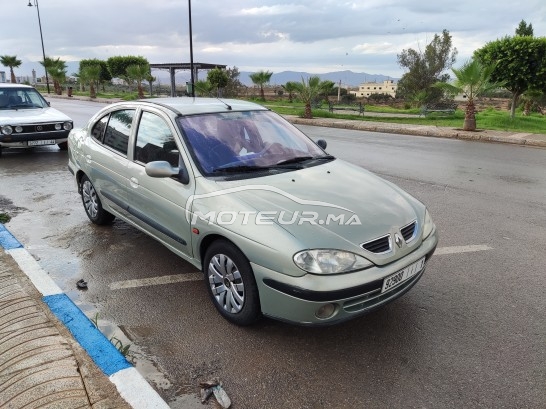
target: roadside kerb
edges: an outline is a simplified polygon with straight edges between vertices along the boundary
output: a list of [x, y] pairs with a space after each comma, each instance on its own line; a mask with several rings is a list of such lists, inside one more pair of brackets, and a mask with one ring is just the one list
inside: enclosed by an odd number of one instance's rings
[[486, 130], [470, 131], [464, 131], [460, 129], [430, 125], [417, 125], [354, 120], [344, 120], [329, 118], [319, 118], [307, 119], [291, 115], [284, 115], [285, 118], [294, 124], [301, 125], [307, 125], [375, 132], [386, 133], [392, 133], [419, 136], [426, 136], [488, 142], [506, 143], [539, 147], [546, 147], [546, 134], [516, 133], [505, 131]]
[[0, 223], [0, 246], [17, 263], [21, 270], [29, 279], [42, 296], [42, 300], [61, 323], [65, 326], [76, 341], [87, 353], [92, 360], [116, 387], [121, 397], [131, 406], [136, 409], [169, 408], [167, 404], [149, 384], [114, 346], [56, 284], [18, 240], [6, 229], [4, 225]]
[[[282, 115], [285, 119], [294, 124], [346, 129], [374, 132], [383, 133], [391, 133], [407, 135], [436, 137], [487, 142], [503, 143], [532, 146], [537, 147], [546, 147], [546, 134], [518, 133], [507, 131], [486, 130], [468, 131], [464, 131], [461, 129], [445, 127], [440, 127], [433, 125], [418, 125], [395, 123], [378, 122], [347, 119], [325, 118], [318, 118], [307, 119], [294, 115]], [[75, 99], [94, 102], [99, 102], [108, 104], [122, 101], [121, 99], [89, 98], [91, 97], [77, 96], [70, 97], [63, 95], [45, 94], [46, 97], [66, 99]], [[366, 116], [373, 116], [373, 113], [369, 112]]]

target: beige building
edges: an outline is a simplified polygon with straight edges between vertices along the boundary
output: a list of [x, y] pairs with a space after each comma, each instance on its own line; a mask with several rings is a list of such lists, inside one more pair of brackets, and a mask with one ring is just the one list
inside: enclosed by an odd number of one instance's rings
[[358, 91], [349, 91], [357, 97], [368, 97], [373, 94], [388, 94], [394, 98], [396, 94], [397, 88], [398, 85], [392, 80], [384, 80], [383, 83], [371, 82], [364, 83], [359, 85]]

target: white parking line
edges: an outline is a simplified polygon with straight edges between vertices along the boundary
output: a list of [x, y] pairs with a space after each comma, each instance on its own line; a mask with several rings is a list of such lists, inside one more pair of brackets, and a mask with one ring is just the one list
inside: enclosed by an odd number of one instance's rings
[[[182, 282], [195, 281], [199, 281], [203, 280], [203, 273], [187, 273], [181, 274], [164, 276], [129, 280], [114, 282], [109, 285], [111, 290], [117, 290], [122, 289], [143, 287], [157, 285], [162, 285]], [[469, 245], [465, 246], [438, 247], [433, 255], [441, 255], [462, 253], [483, 251], [492, 250], [493, 248], [486, 245]]]
[[493, 248], [486, 245], [469, 245], [465, 246], [461, 246], [441, 247], [437, 248], [434, 254], [435, 256], [438, 255], [454, 254], [459, 253], [474, 252], [481, 251], [492, 250]]
[[188, 273], [186, 274], [181, 274], [164, 276], [129, 280], [114, 282], [109, 285], [110, 289], [113, 290], [141, 287], [148, 286], [169, 284], [181, 282], [192, 281], [198, 281], [203, 280], [203, 273]]

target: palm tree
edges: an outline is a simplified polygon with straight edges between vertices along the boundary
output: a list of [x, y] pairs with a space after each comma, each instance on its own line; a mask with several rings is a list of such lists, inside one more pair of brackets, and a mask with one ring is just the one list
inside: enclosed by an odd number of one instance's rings
[[215, 88], [215, 85], [211, 83], [207, 80], [200, 80], [195, 83], [194, 87], [195, 93], [200, 96], [205, 97], [207, 97], [211, 95]]
[[262, 71], [264, 70], [257, 72], [250, 75], [250, 78], [255, 85], [259, 85], [261, 98], [264, 102], [265, 100], [264, 88], [264, 84], [268, 83], [270, 80], [273, 73], [269, 71]]
[[126, 73], [129, 78], [137, 82], [138, 96], [139, 100], [140, 99], [144, 98], [142, 83], [144, 81], [149, 77], [150, 73], [150, 69], [149, 65], [141, 64], [135, 64], [129, 65], [126, 69]]
[[288, 100], [291, 104], [293, 101], [293, 95], [295, 91], [296, 93], [297, 83], [295, 82], [289, 81], [284, 85], [282, 85], [282, 87], [288, 94]]
[[532, 108], [540, 103], [541, 99], [544, 98], [545, 94], [538, 90], [531, 90], [531, 89], [524, 92], [521, 96], [521, 100], [523, 103], [523, 116], [529, 116]]
[[96, 98], [96, 92], [95, 85], [100, 81], [101, 73], [101, 65], [89, 65], [82, 68], [79, 75], [82, 84], [88, 83], [90, 87], [90, 98]]
[[60, 60], [60, 58], [54, 59], [50, 57], [46, 57], [44, 62], [40, 62], [41, 65], [43, 65], [52, 78], [54, 86], [55, 93], [58, 95], [62, 95], [62, 91], [61, 82], [66, 82], [66, 72], [67, 66], [65, 61]]
[[11, 79], [11, 83], [16, 83], [16, 80], [13, 68], [19, 68], [23, 61], [19, 60], [18, 60], [16, 56], [12, 56], [4, 55], [5, 56], [0, 56], [0, 62], [3, 66], [11, 68], [10, 69]]
[[300, 99], [304, 102], [305, 106], [304, 118], [310, 119], [313, 117], [312, 114], [311, 104], [321, 95], [328, 90], [331, 86], [331, 81], [326, 81], [322, 82], [318, 76], [310, 76], [306, 82], [302, 76], [302, 81], [294, 83], [296, 87], [296, 91]]
[[451, 68], [456, 78], [453, 84], [442, 82], [437, 82], [434, 86], [454, 95], [462, 93], [466, 95], [467, 101], [465, 111], [465, 116], [463, 130], [470, 131], [476, 131], [475, 104], [475, 98], [486, 92], [500, 87], [500, 84], [491, 82], [491, 75], [494, 69], [494, 65], [488, 66], [484, 66], [477, 59], [467, 61], [460, 69]]

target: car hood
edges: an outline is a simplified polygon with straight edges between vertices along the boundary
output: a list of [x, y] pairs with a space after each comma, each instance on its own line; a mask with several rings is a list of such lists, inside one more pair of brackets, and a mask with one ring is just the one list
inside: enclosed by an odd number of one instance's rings
[[56, 122], [72, 121], [72, 119], [63, 113], [54, 108], [48, 107], [50, 108], [28, 108], [20, 109], [0, 110], [0, 124], [10, 125], [14, 123], [23, 124], [37, 123]]
[[[255, 240], [265, 242], [270, 239], [278, 240], [280, 236], [272, 228], [281, 229], [291, 236], [289, 240], [296, 241], [301, 248], [337, 248], [369, 256], [359, 245], [397, 231], [415, 220], [419, 226], [424, 217], [425, 207], [411, 196], [391, 183], [360, 167], [338, 160], [324, 164], [269, 176], [233, 181], [207, 181], [206, 193], [196, 192], [194, 203], [202, 212], [215, 208], [219, 211], [230, 212], [243, 210], [250, 212], [247, 225], [240, 225], [242, 218], [227, 228], [236, 229]], [[389, 261], [390, 256], [372, 256], [369, 258], [380, 263]]]

